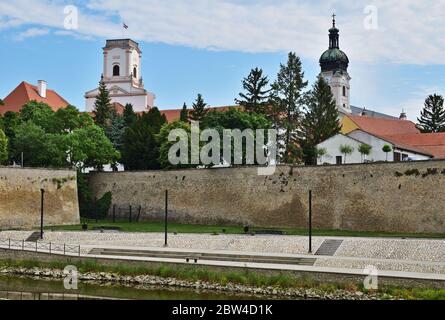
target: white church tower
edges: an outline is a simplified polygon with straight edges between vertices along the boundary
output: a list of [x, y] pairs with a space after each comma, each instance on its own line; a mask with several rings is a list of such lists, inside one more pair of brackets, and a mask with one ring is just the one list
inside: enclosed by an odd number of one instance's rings
[[330, 86], [336, 102], [340, 114], [351, 114], [350, 95], [350, 82], [351, 78], [348, 73], [349, 60], [346, 54], [339, 49], [339, 30], [335, 24], [335, 13], [333, 16], [333, 26], [329, 31], [329, 49], [323, 53], [320, 59], [321, 74]]
[[[119, 39], [115, 40], [107, 40], [106, 45], [103, 49], [104, 58], [102, 79], [110, 93], [111, 103], [123, 105], [132, 104], [135, 112], [142, 112], [147, 111], [154, 106], [155, 95], [144, 90], [141, 68], [142, 53], [137, 42], [129, 39]], [[85, 94], [87, 112], [93, 112], [95, 100], [98, 93], [98, 89], [94, 89]]]

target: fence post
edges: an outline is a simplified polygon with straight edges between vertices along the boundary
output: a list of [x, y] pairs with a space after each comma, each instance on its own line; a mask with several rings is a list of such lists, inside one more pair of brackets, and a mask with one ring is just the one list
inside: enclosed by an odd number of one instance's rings
[[38, 242], [36, 240], [36, 252], [38, 252]]
[[22, 251], [24, 251], [24, 246], [25, 248], [24, 244], [25, 242], [23, 239], [22, 241]]
[[116, 217], [116, 204], [114, 204], [113, 207], [113, 223], [115, 223]]
[[11, 240], [12, 239], [8, 238], [8, 246], [10, 250], [11, 248]]
[[78, 253], [79, 258], [81, 254], [81, 248], [79, 244]]
[[132, 207], [130, 204], [129, 208], [130, 212], [129, 210], [129, 222], [132, 223]]
[[66, 244], [64, 244], [64, 255], [66, 255]]
[[52, 244], [50, 241], [49, 246], [49, 252], [51, 255]]

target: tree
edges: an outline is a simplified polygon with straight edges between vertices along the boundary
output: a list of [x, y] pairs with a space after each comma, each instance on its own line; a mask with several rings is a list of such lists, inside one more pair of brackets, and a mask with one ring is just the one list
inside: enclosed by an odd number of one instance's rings
[[295, 53], [290, 52], [288, 56], [288, 60], [286, 65], [280, 64], [280, 70], [275, 81], [272, 86], [271, 97], [272, 108], [271, 113], [275, 127], [282, 133], [279, 135], [280, 147], [283, 151], [281, 156], [281, 160], [286, 163], [292, 163], [299, 162], [301, 155], [298, 148], [298, 138], [297, 131], [300, 125], [301, 107], [303, 103], [303, 89], [307, 86], [308, 82], [304, 80], [304, 73], [302, 70], [302, 65], [300, 60]]
[[370, 155], [372, 148], [372, 146], [365, 144], [361, 144], [358, 149], [358, 150], [360, 153], [362, 158], [362, 162], [364, 161], [365, 157]]
[[122, 163], [125, 167], [126, 170], [155, 170], [160, 168], [159, 159], [159, 144], [157, 139], [157, 135], [166, 121], [165, 116], [162, 115], [157, 108], [153, 108], [149, 112], [138, 116], [134, 124], [126, 129], [124, 134], [122, 150]]
[[0, 100], [0, 106], [3, 106], [4, 104], [4, 102], [1, 98]]
[[116, 150], [120, 151], [122, 147], [123, 143], [123, 137], [126, 129], [124, 117], [117, 114], [113, 116], [113, 117], [110, 125], [106, 127], [106, 132], [105, 130], [106, 135], [113, 145]]
[[45, 130], [45, 132], [53, 133], [57, 132], [57, 130], [60, 124], [58, 124], [55, 118], [55, 114], [51, 107], [45, 103], [34, 101], [30, 101], [21, 108], [20, 113], [20, 117], [21, 121], [26, 122], [31, 121]]
[[[171, 123], [165, 124], [161, 129], [158, 135], [157, 139], [160, 146], [159, 159], [160, 166], [162, 169], [187, 168], [196, 167], [196, 165], [191, 164], [191, 130], [189, 122], [177, 121]], [[187, 137], [187, 149], [188, 155], [186, 163], [180, 163], [176, 165], [170, 163], [169, 158], [169, 153], [172, 146], [179, 141], [179, 137], [176, 141], [169, 141], [168, 137], [172, 130], [182, 130], [186, 133]]]
[[6, 164], [8, 159], [8, 140], [3, 130], [0, 129], [0, 165], [2, 164]]
[[[208, 113], [201, 126], [205, 128], [216, 129], [219, 133], [221, 144], [224, 140], [223, 132], [224, 129], [230, 129], [232, 130], [237, 129], [242, 132], [249, 128], [252, 132], [252, 137], [256, 142], [256, 130], [261, 129], [265, 131], [265, 141], [257, 141], [261, 144], [267, 144], [268, 136], [267, 137], [268, 130], [273, 126], [271, 124], [264, 115], [255, 113], [249, 113], [233, 108], [225, 112], [213, 110]], [[243, 164], [247, 164], [246, 151], [246, 146], [243, 142], [243, 159], [242, 157]], [[227, 162], [234, 164], [234, 152], [232, 152], [232, 159], [223, 159]], [[221, 145], [220, 154], [223, 154], [222, 143]], [[232, 141], [232, 146], [231, 150], [235, 150], [233, 146], [234, 141]], [[255, 154], [254, 162], [258, 163]]]
[[386, 155], [386, 161], [388, 161], [388, 155], [391, 151], [392, 153], [392, 147], [390, 145], [386, 144], [385, 144], [382, 149], [383, 153], [384, 151]]
[[134, 112], [133, 105], [131, 104], [126, 104], [124, 108], [123, 115], [123, 116], [125, 127], [129, 127], [130, 126], [136, 121], [137, 117], [136, 113]]
[[346, 165], [347, 161], [347, 155], [349, 155], [353, 153], [354, 149], [352, 146], [348, 145], [341, 145], [339, 149], [342, 154], [344, 154], [344, 162]]
[[327, 149], [325, 148], [315, 148], [315, 153], [317, 160], [319, 160], [321, 163], [321, 159], [326, 155], [327, 155]]
[[189, 118], [189, 113], [186, 103], [185, 104], [184, 102], [183, 107], [180, 114], [180, 121], [183, 122], [187, 123]]
[[240, 99], [235, 99], [235, 102], [243, 106], [246, 112], [254, 112], [264, 114], [266, 113], [266, 109], [268, 104], [270, 89], [267, 88], [269, 83], [267, 76], [263, 76], [263, 69], [256, 68], [251, 70], [249, 76], [243, 79], [243, 86], [245, 93], [239, 93]]
[[108, 89], [107, 89], [103, 79], [99, 83], [99, 92], [95, 102], [94, 111], [93, 111], [95, 122], [99, 125], [104, 128], [108, 125], [111, 120], [114, 111], [112, 107]]
[[87, 127], [75, 129], [73, 132], [65, 137], [66, 143], [66, 152], [68, 155], [68, 159], [70, 167], [75, 167], [79, 170], [92, 167], [98, 170], [102, 170], [103, 166], [109, 164], [115, 165], [122, 155], [114, 148], [112, 143], [106, 136], [102, 128], [94, 124]]
[[323, 78], [322, 76], [319, 76], [311, 91], [307, 94], [305, 112], [301, 124], [300, 144], [302, 148], [305, 162], [306, 164], [311, 165], [316, 164], [317, 155], [316, 150], [316, 146], [320, 143], [328, 139], [337, 134], [341, 131], [341, 126], [338, 119], [338, 111], [336, 107], [336, 103], [330, 87]]
[[444, 98], [440, 95], [435, 94], [429, 96], [425, 101], [424, 108], [421, 112], [421, 116], [418, 120], [420, 129], [424, 133], [430, 133], [445, 132], [445, 117]]
[[206, 109], [207, 105], [204, 100], [201, 94], [198, 94], [197, 98], [193, 104], [192, 106], [193, 110], [190, 111], [190, 117], [189, 115], [190, 120], [197, 121], [202, 121], [205, 117], [208, 111], [208, 109]]

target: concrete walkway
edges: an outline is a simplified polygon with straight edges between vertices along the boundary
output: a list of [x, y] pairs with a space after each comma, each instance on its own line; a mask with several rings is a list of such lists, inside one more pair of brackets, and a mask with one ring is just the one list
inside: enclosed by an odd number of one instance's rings
[[[82, 256], [125, 260], [182, 263], [188, 263], [183, 259], [177, 259], [139, 256], [113, 255], [112, 256], [89, 254], [92, 249], [144, 250], [161, 252], [175, 252], [190, 253], [197, 252], [211, 254], [240, 255], [252, 255], [268, 257], [285, 257], [299, 259], [313, 258], [316, 262], [311, 266], [283, 264], [226, 261], [199, 260], [197, 264], [281, 270], [305, 271], [362, 275], [365, 267], [372, 265], [378, 269], [381, 276], [424, 279], [445, 281], [445, 240], [425, 239], [362, 238], [332, 237], [315, 237], [313, 241], [314, 253], [322, 245], [325, 240], [334, 239], [342, 240], [341, 244], [333, 256], [315, 256], [308, 253], [308, 242], [307, 237], [296, 236], [236, 235], [183, 234], [169, 235], [169, 248], [164, 248], [164, 235], [159, 233], [110, 233], [88, 232], [46, 232], [44, 241], [48, 242], [81, 245]], [[32, 232], [24, 232], [8, 231], [0, 233], [0, 239], [26, 239]]]

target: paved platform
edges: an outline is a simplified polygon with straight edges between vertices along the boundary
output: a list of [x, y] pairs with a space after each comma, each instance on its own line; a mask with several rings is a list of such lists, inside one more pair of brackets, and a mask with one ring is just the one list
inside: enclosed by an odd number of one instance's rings
[[[342, 242], [332, 255], [321, 256], [308, 254], [308, 238], [299, 236], [233, 235], [185, 234], [169, 235], [169, 248], [164, 248], [164, 235], [159, 233], [111, 233], [89, 232], [46, 232], [44, 241], [81, 245], [81, 255], [97, 258], [160, 262], [187, 263], [184, 257], [188, 255], [204, 254], [214, 258], [208, 259], [198, 259], [198, 264], [225, 266], [320, 272], [362, 275], [365, 267], [372, 265], [379, 269], [379, 274], [394, 277], [445, 280], [445, 240], [429, 239], [364, 238], [334, 237], [313, 237], [313, 249], [315, 253], [326, 240], [337, 240]], [[26, 239], [32, 232], [0, 231], [0, 238]], [[244, 256], [240, 259], [222, 259], [217, 256]], [[312, 261], [305, 265], [298, 263], [285, 263], [293, 260]], [[131, 254], [131, 251], [147, 251], [137, 254]], [[99, 249], [107, 249], [97, 254]], [[255, 259], [247, 258], [254, 255]], [[107, 254], [107, 250], [113, 254]]]

